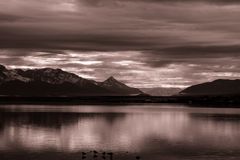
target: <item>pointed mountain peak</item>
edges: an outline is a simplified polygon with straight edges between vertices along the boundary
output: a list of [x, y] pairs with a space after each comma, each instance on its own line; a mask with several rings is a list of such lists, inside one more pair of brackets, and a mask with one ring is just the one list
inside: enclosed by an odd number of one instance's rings
[[117, 80], [112, 76], [110, 77], [106, 80], [104, 82], [100, 83], [101, 86], [109, 90], [114, 92], [119, 95], [136, 95], [144, 93], [139, 90], [140, 89], [130, 87], [125, 84], [122, 82]]
[[112, 76], [110, 77], [102, 83], [104, 84], [102, 85], [106, 86], [111, 87], [109, 86], [114, 87], [112, 86], [120, 88], [127, 87], [129, 86], [127, 86], [123, 83], [117, 80]]
[[108, 79], [103, 82], [104, 83], [110, 85], [119, 85], [123, 86], [124, 85], [125, 87], [125, 84], [119, 81], [112, 76], [108, 78]]
[[105, 81], [118, 81], [112, 76], [110, 77]]

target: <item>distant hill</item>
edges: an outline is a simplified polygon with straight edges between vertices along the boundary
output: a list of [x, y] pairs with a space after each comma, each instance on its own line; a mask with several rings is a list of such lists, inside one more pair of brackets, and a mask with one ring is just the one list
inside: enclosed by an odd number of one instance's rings
[[45, 68], [41, 69], [28, 69], [30, 70], [15, 69], [11, 70], [0, 64], [0, 95], [15, 96], [120, 96], [118, 95], [125, 96], [136, 95], [144, 93], [138, 89], [130, 87], [118, 81], [112, 77], [103, 82], [98, 82], [91, 80], [85, 79], [75, 74], [64, 71], [60, 69]]
[[141, 90], [147, 94], [154, 96], [170, 96], [178, 94], [182, 89], [178, 88], [166, 88], [158, 87], [156, 88], [143, 88], [139, 89]]
[[240, 80], [234, 80], [220, 79], [212, 82], [202, 83], [203, 84], [194, 85], [188, 88], [187, 88], [180, 92], [180, 95], [240, 95]]

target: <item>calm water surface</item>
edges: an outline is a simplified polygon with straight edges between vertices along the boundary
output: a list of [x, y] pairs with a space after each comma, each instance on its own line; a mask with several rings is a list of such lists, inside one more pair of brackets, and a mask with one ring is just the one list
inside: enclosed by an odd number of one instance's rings
[[[136, 159], [136, 156], [140, 156], [140, 159], [153, 160], [177, 160], [182, 159], [197, 160], [214, 159], [218, 160], [233, 159], [240, 159], [240, 109], [204, 108], [193, 108], [181, 105], [165, 105], [141, 105], [119, 106], [47, 106], [25, 105], [10, 105], [0, 106], [0, 159], [18, 160], [24, 159], [45, 160], [52, 159], [76, 160], [87, 159], [104, 159], [101, 157], [92, 157], [90, 151], [95, 150], [98, 152], [113, 152], [114, 156], [113, 159], [125, 160]], [[82, 151], [87, 153], [86, 158], [82, 157]]]

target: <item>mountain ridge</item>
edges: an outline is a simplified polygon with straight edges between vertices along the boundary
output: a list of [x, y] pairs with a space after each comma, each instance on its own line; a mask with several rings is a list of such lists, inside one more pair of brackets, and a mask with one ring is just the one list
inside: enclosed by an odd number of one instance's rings
[[[0, 64], [0, 95], [17, 96], [123, 96], [135, 94], [139, 94], [143, 93], [138, 89], [130, 87], [117, 80], [113, 77], [109, 78], [103, 82], [98, 82], [91, 80], [85, 79], [73, 73], [67, 72], [60, 69], [47, 68], [35, 69], [29, 69], [25, 70], [21, 69], [8, 69], [4, 66]], [[119, 87], [120, 85], [125, 87]]]
[[240, 95], [240, 80], [238, 79], [233, 80], [227, 79], [218, 79], [211, 82], [207, 82], [191, 86], [178, 93], [181, 95], [197, 95], [195, 96], [202, 95]]

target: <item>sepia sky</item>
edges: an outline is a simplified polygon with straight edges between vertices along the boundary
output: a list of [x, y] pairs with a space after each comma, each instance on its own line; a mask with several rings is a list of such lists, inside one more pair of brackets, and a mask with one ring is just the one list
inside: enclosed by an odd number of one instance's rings
[[129, 85], [142, 88], [147, 87], [185, 87], [194, 84], [221, 78], [228, 78], [235, 79], [240, 77], [240, 0], [234, 0], [0, 0], [0, 63], [11, 68], [30, 68], [47, 67], [58, 68], [75, 73], [82, 77], [102, 81], [109, 77], [113, 76]]

